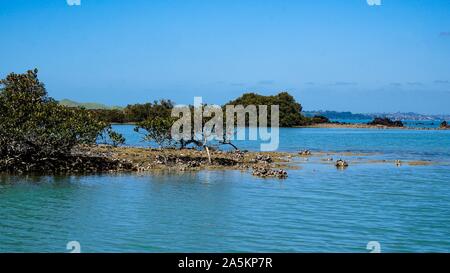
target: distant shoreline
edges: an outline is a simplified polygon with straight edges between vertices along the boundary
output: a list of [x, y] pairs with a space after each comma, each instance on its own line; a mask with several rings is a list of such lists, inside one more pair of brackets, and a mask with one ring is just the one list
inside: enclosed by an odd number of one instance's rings
[[323, 124], [318, 124], [303, 126], [295, 126], [292, 128], [319, 128], [340, 129], [338, 128], [345, 129], [373, 129], [386, 130], [390, 129], [407, 130], [450, 130], [450, 128], [438, 128], [440, 127], [435, 128], [415, 127], [393, 127], [381, 125], [370, 125], [362, 123], [356, 123], [352, 124], [346, 123], [321, 123]]
[[[435, 127], [437, 128], [414, 127], [392, 127], [380, 125], [370, 125], [363, 123], [352, 123], [354, 124], [346, 123], [323, 123], [319, 124], [309, 125], [304, 126], [282, 127], [279, 128], [307, 128], [340, 129], [367, 129], [390, 130], [394, 129], [405, 130], [450, 130], [450, 128], [443, 128]], [[136, 123], [111, 123], [111, 125], [136, 125]]]

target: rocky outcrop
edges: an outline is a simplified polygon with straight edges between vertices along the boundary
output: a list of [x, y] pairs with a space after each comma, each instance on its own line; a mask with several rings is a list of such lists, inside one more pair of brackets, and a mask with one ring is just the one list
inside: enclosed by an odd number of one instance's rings
[[303, 150], [298, 153], [300, 156], [311, 156], [312, 154], [310, 150]]
[[404, 124], [400, 121], [393, 121], [388, 118], [382, 118], [378, 117], [373, 120], [373, 121], [368, 123], [368, 125], [377, 126], [395, 127], [404, 127]]
[[339, 159], [338, 161], [337, 159], [335, 166], [338, 168], [346, 168], [350, 165], [347, 162], [341, 159]]
[[270, 177], [283, 178], [287, 177], [286, 171], [277, 169], [287, 167], [287, 153], [275, 152], [248, 152], [211, 150], [210, 159], [204, 150], [188, 149], [157, 149], [133, 147], [115, 147], [107, 145], [80, 145], [73, 149], [70, 155], [53, 159], [47, 159], [27, 164], [19, 159], [0, 159], [0, 172], [11, 173], [61, 174], [89, 174], [111, 172], [147, 172], [157, 170], [192, 171], [211, 169], [253, 170], [254, 175], [261, 177]]
[[250, 162], [255, 163], [271, 163], [273, 162], [272, 158], [268, 155], [261, 155], [259, 154], [254, 158], [255, 159]]
[[275, 178], [284, 179], [288, 177], [288, 175], [286, 171], [281, 169], [277, 170], [273, 170], [268, 166], [253, 166], [253, 170], [252, 175], [265, 178], [273, 177]]
[[442, 129], [446, 129], [450, 128], [450, 127], [446, 121], [444, 121], [440, 124], [440, 128]]

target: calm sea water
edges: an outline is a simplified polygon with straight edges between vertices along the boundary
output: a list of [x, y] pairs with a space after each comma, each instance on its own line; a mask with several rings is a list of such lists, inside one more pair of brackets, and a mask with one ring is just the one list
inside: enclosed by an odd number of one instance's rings
[[[15, 176], [0, 176], [0, 252], [66, 252], [67, 241], [79, 241], [82, 252], [368, 252], [366, 246], [369, 241], [379, 241], [382, 252], [450, 252], [450, 131], [367, 130], [363, 129], [281, 129], [280, 151], [294, 151], [307, 148], [311, 150], [343, 153], [333, 156], [347, 159], [352, 163], [347, 170], [338, 170], [331, 164], [314, 157], [307, 162], [300, 161], [293, 163], [301, 168], [289, 171], [289, 179], [283, 180], [254, 178], [249, 172], [233, 171], [212, 171], [135, 175], [107, 175], [55, 177]], [[428, 160], [435, 163], [427, 166], [396, 166], [390, 163], [369, 163], [383, 159]], [[128, 145], [146, 145], [132, 130], [133, 126], [115, 126], [127, 137]], [[242, 149], [257, 150], [259, 143], [237, 142]], [[349, 151], [356, 153], [370, 153], [366, 156], [344, 153]]]

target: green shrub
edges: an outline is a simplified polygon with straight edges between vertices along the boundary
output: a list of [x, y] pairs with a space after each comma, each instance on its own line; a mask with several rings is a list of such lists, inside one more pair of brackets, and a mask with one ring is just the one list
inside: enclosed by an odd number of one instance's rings
[[159, 117], [155, 117], [150, 119], [150, 118], [138, 123], [134, 130], [139, 133], [141, 129], [145, 131], [144, 136], [144, 141], [153, 141], [157, 143], [161, 147], [168, 147], [173, 146], [176, 144], [173, 140], [171, 134], [171, 128], [176, 119], [169, 116], [163, 116]]
[[[226, 105], [241, 105], [245, 106], [252, 105], [268, 105], [270, 110], [270, 105], [279, 105], [279, 127], [291, 127], [295, 126], [304, 125], [308, 122], [306, 118], [301, 114], [302, 108], [301, 104], [297, 102], [293, 96], [286, 92], [282, 92], [278, 94], [273, 96], [265, 96], [253, 93], [248, 93], [244, 94], [240, 97], [227, 103]], [[268, 116], [268, 126], [272, 125], [271, 124], [271, 114], [269, 110]]]
[[61, 156], [68, 155], [74, 146], [80, 144], [94, 144], [98, 136], [106, 131], [109, 127], [107, 123], [96, 120], [89, 112], [80, 108], [69, 108], [58, 104], [55, 100], [48, 96], [44, 85], [37, 77], [37, 69], [23, 74], [12, 73], [0, 82], [0, 162], [7, 165], [16, 164], [25, 164], [49, 159], [54, 160]]
[[329, 123], [330, 121], [327, 117], [323, 116], [319, 116], [317, 115], [311, 118], [311, 124], [318, 124], [325, 123]]
[[122, 134], [116, 132], [110, 129], [108, 129], [107, 132], [112, 145], [112, 146], [116, 147], [120, 145], [123, 145], [125, 142], [126, 141]]

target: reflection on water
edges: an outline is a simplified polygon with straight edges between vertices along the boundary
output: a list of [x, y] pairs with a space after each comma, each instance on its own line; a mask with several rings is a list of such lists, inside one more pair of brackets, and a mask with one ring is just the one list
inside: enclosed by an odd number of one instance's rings
[[[143, 175], [109, 175], [54, 177], [14, 176], [0, 176], [0, 252], [65, 252], [67, 241], [79, 241], [83, 252], [309, 252], [367, 252], [366, 245], [368, 241], [379, 241], [383, 251], [418, 252], [450, 252], [450, 165], [408, 166], [397, 167], [393, 164], [354, 164], [345, 170], [338, 170], [331, 164], [312, 159], [307, 163], [300, 163], [301, 169], [289, 171], [289, 178], [285, 180], [263, 179], [253, 177], [247, 172], [234, 171], [168, 172]], [[387, 131], [311, 129], [281, 129], [282, 150], [296, 150], [303, 148], [332, 151], [368, 151], [375, 152], [369, 159], [404, 159], [450, 161], [449, 133], [442, 131], [413, 131], [391, 130]], [[257, 145], [250, 143], [243, 143], [249, 148]], [[128, 127], [120, 127], [124, 132]]]

